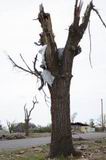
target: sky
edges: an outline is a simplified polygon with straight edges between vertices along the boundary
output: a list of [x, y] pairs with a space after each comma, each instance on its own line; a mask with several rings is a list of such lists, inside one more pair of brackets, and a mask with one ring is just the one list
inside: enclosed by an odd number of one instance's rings
[[[75, 0], [10, 0], [0, 0], [0, 121], [5, 127], [7, 121], [14, 122], [24, 122], [24, 104], [26, 104], [29, 111], [32, 106], [32, 101], [35, 94], [39, 102], [35, 107], [31, 115], [31, 121], [37, 125], [45, 126], [51, 123], [50, 108], [50, 103], [46, 104], [44, 99], [44, 95], [42, 91], [38, 92], [39, 83], [35, 77], [21, 71], [13, 67], [11, 63], [8, 59], [7, 55], [9, 55], [19, 64], [23, 66], [22, 62], [19, 55], [21, 53], [31, 68], [36, 54], [40, 48], [39, 48], [33, 44], [39, 40], [39, 35], [42, 31], [40, 25], [38, 21], [32, 20], [37, 18], [39, 10], [39, 4], [43, 3], [45, 10], [45, 12], [49, 12], [51, 15], [53, 30], [55, 35], [55, 39], [59, 48], [64, 47], [67, 38], [68, 32], [68, 28], [73, 21], [73, 12]], [[92, 42], [92, 50], [91, 55], [93, 70], [90, 66], [89, 60], [89, 56], [90, 44], [89, 39], [88, 28], [80, 44], [82, 49], [81, 54], [75, 57], [73, 67], [73, 76], [70, 89], [71, 114], [77, 112], [77, 115], [75, 121], [82, 122], [88, 122], [92, 118], [96, 120], [100, 117], [101, 105], [101, 98], [103, 98], [104, 108], [104, 113], [106, 113], [106, 59], [106, 30], [100, 21], [97, 15], [93, 11], [90, 19], [90, 27]], [[97, 1], [99, 0], [94, 0], [93, 3], [100, 13], [106, 23], [106, 10], [105, 8], [106, 4], [105, 0]], [[83, 0], [84, 4], [81, 16], [83, 15], [84, 10], [89, 2], [89, 0]], [[44, 90], [48, 93], [46, 86], [45, 86]]]

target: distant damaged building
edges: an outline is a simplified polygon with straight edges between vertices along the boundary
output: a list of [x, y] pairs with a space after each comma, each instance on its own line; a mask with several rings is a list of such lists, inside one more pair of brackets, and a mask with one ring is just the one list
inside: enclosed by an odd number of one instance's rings
[[71, 126], [72, 132], [77, 132], [86, 133], [95, 132], [95, 127], [92, 127], [87, 124], [82, 123], [78, 122], [74, 123], [71, 123]]

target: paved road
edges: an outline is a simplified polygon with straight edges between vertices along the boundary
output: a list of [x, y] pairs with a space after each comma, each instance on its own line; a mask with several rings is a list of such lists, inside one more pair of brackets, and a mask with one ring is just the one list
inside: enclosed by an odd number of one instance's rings
[[5, 150], [13, 150], [22, 148], [26, 148], [36, 146], [44, 145], [45, 144], [49, 144], [50, 142], [50, 137], [42, 137], [40, 138], [30, 138], [24, 139], [10, 140], [6, 140], [0, 141], [0, 151]]
[[101, 132], [97, 133], [92, 133], [80, 134], [81, 133], [73, 135], [73, 138], [79, 138], [88, 139], [92, 139], [90, 140], [95, 139], [106, 138], [106, 132]]
[[[8, 150], [13, 150], [21, 148], [26, 148], [36, 146], [42, 145], [50, 143], [50, 137], [42, 137], [40, 138], [32, 138], [24, 139], [12, 140], [8, 140], [0, 141], [0, 151], [5, 150], [5, 151]], [[74, 138], [78, 138], [81, 137], [79, 138], [89, 139], [93, 139], [106, 138], [106, 133], [87, 133], [85, 134], [77, 134], [73, 135]]]

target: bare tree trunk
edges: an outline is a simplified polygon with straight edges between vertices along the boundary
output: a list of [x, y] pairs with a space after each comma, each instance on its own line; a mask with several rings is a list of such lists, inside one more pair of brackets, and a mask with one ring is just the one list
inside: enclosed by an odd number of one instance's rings
[[35, 96], [35, 102], [34, 100], [32, 101], [33, 105], [31, 109], [28, 111], [27, 107], [26, 109], [26, 105], [25, 103], [24, 108], [25, 120], [25, 135], [28, 136], [29, 136], [29, 124], [31, 113], [32, 112], [34, 108], [36, 103], [38, 103], [37, 99], [36, 98]]
[[103, 132], [105, 127], [104, 126], [104, 115], [103, 111], [104, 113], [103, 108], [103, 99], [101, 99], [101, 128]]
[[77, 0], [76, 0], [74, 12], [74, 20], [72, 24], [69, 28], [69, 32], [65, 47], [63, 50], [62, 58], [60, 60], [59, 57], [59, 52], [57, 48], [56, 41], [55, 43], [54, 37], [50, 15], [50, 14], [44, 12], [44, 9], [42, 5], [40, 7], [40, 12], [38, 16], [38, 19], [41, 24], [42, 29], [43, 31], [40, 35], [40, 42], [42, 46], [47, 44], [47, 47], [45, 55], [46, 66], [47, 68], [55, 78], [53, 83], [52, 86], [49, 86], [49, 88], [51, 96], [51, 107], [52, 127], [51, 143], [50, 150], [50, 157], [55, 157], [62, 154], [62, 155], [67, 156], [71, 154], [75, 155], [77, 154], [74, 150], [72, 141], [72, 137], [70, 119], [70, 91], [69, 93], [70, 87], [70, 81], [72, 77], [72, 71], [73, 61], [74, 57], [80, 53], [81, 51], [81, 47], [80, 49], [79, 43], [82, 38], [87, 27], [91, 11], [93, 7], [92, 1], [87, 7], [81, 24], [79, 24], [80, 18], [80, 14], [82, 6], [82, 2], [80, 1], [79, 5]]
[[69, 77], [63, 78], [59, 77], [61, 78], [57, 78], [54, 83], [52, 88], [50, 89], [51, 97], [51, 107], [52, 125], [51, 143], [50, 150], [50, 156], [52, 157], [63, 154], [65, 156], [69, 155], [74, 152], [72, 141], [71, 129], [70, 116], [70, 83], [70, 79]]
[[29, 136], [29, 121], [27, 119], [25, 122], [25, 136]]
[[[92, 1], [89, 3], [86, 9], [81, 23], [79, 23], [80, 21], [80, 16], [82, 5], [82, 1], [78, 2], [78, 0], [75, 1], [74, 15], [74, 19], [72, 24], [70, 25], [69, 30], [68, 36], [65, 47], [64, 47], [61, 60], [59, 57], [59, 51], [57, 47], [57, 45], [55, 41], [55, 37], [52, 28], [52, 24], [50, 14], [44, 12], [44, 9], [42, 3], [40, 6], [40, 11], [38, 15], [38, 19], [41, 25], [42, 29], [42, 33], [40, 34], [40, 38], [39, 42], [42, 46], [46, 45], [47, 46], [46, 50], [44, 54], [45, 60], [46, 65], [43, 64], [42, 69], [47, 71], [55, 78], [51, 86], [47, 81], [47, 83], [50, 91], [51, 99], [51, 106], [52, 128], [51, 142], [50, 151], [50, 155], [51, 157], [55, 157], [61, 154], [65, 156], [72, 154], [75, 155], [76, 153], [74, 150], [72, 142], [72, 137], [70, 119], [70, 83], [72, 76], [72, 66], [74, 57], [78, 55], [81, 51], [79, 44], [83, 36], [88, 24], [91, 12], [94, 8]], [[17, 67], [31, 74], [36, 76], [41, 79], [41, 87], [38, 89], [42, 89], [42, 88], [44, 84], [44, 80], [41, 73], [36, 68], [36, 63], [37, 57], [35, 58], [34, 65], [34, 71], [32, 71], [26, 63], [24, 60], [24, 62], [28, 70], [18, 65], [9, 57], [15, 67]], [[23, 59], [21, 55], [22, 61]]]

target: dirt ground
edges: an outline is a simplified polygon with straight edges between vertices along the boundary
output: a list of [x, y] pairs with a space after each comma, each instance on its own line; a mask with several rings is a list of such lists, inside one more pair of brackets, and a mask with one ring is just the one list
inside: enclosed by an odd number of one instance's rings
[[102, 138], [104, 139], [95, 140], [79, 141], [74, 142], [75, 147], [76, 149], [81, 151], [82, 153], [82, 155], [81, 160], [106, 160], [106, 138]]
[[[74, 145], [76, 149], [77, 150], [81, 152], [82, 152], [82, 156], [80, 157], [75, 158], [71, 156], [65, 158], [62, 156], [58, 158], [52, 159], [55, 160], [106, 160], [106, 138], [102, 138], [104, 139], [94, 140], [74, 140]], [[49, 153], [49, 145], [45, 145], [43, 146], [35, 147], [24, 149], [13, 151], [4, 152], [0, 152], [0, 160], [50, 160], [50, 158], [47, 158]]]

